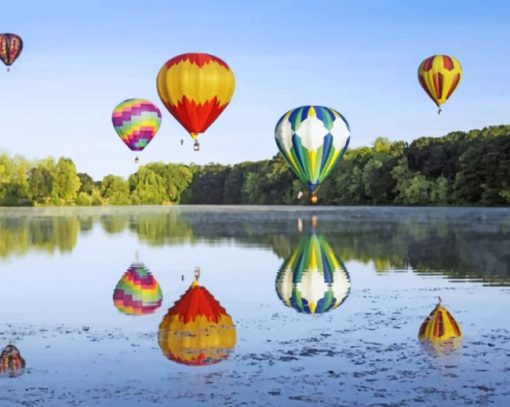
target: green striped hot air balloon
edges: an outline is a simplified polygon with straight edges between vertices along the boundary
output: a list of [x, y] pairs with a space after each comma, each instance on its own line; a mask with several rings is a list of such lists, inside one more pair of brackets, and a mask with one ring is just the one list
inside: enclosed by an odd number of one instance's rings
[[317, 203], [317, 191], [320, 185], [330, 173], [336, 163], [343, 155], [347, 149], [350, 138], [350, 130], [348, 122], [340, 113], [333, 109], [321, 106], [303, 106], [289, 111], [282, 116], [275, 127], [275, 137], [278, 148], [292, 170], [309, 189], [311, 203]]

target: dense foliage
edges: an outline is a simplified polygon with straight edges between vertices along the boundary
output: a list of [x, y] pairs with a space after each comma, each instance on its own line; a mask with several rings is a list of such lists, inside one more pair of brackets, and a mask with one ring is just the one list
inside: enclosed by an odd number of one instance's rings
[[[422, 137], [409, 144], [378, 138], [371, 147], [351, 148], [320, 188], [320, 203], [330, 205], [374, 205], [387, 204], [412, 205], [510, 205], [510, 126], [495, 126], [468, 132], [453, 132], [442, 138]], [[81, 205], [179, 204], [294, 204], [307, 202], [306, 195], [299, 201], [296, 196], [304, 188], [291, 172], [279, 154], [269, 160], [231, 165], [209, 164], [204, 166], [176, 164], [153, 163], [142, 166], [126, 180], [120, 176], [108, 175], [96, 183], [88, 174], [78, 173], [72, 159], [60, 158], [57, 162], [52, 158], [31, 162], [19, 156], [12, 157], [0, 154], [0, 206]]]

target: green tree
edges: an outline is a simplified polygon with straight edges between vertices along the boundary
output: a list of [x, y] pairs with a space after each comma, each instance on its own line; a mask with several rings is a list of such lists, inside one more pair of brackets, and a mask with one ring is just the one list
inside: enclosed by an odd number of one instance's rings
[[166, 192], [165, 180], [147, 166], [141, 166], [136, 173], [130, 176], [128, 181], [132, 199], [132, 202], [136, 204], [160, 204], [166, 201], [167, 197]]
[[71, 159], [67, 158], [60, 158], [52, 171], [53, 182], [52, 183], [52, 193], [51, 191], [52, 202], [56, 205], [66, 205], [73, 204], [77, 196], [78, 191], [80, 187], [80, 180], [77, 174], [75, 165]]
[[[130, 195], [129, 186], [128, 182], [119, 176], [112, 175], [108, 175], [103, 178], [101, 185], [100, 192], [104, 203], [112, 205], [129, 205], [131, 202]], [[92, 196], [91, 198], [91, 205], [92, 203]]]
[[51, 199], [51, 195], [53, 184], [53, 178], [50, 170], [41, 165], [37, 165], [37, 166], [30, 169], [28, 173], [28, 181], [30, 194], [31, 198], [35, 203], [42, 204], [48, 204]]

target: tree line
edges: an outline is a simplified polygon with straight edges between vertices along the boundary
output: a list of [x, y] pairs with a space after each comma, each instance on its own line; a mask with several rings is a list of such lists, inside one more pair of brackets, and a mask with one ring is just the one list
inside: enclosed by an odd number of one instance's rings
[[[494, 206], [510, 204], [510, 125], [502, 125], [466, 132], [453, 132], [441, 138], [422, 137], [410, 143], [377, 138], [371, 147], [350, 148], [320, 188], [320, 204], [327, 205], [475, 205]], [[69, 206], [171, 204], [307, 204], [306, 192], [301, 200], [296, 199], [300, 190], [305, 192], [304, 186], [294, 176], [281, 156], [277, 155], [268, 160], [228, 165], [217, 164], [189, 165], [157, 162], [141, 166], [126, 179], [109, 173], [99, 181], [84, 173], [78, 172], [71, 158], [55, 159], [51, 157], [33, 162], [19, 156], [12, 157], [0, 153], [0, 206]]]

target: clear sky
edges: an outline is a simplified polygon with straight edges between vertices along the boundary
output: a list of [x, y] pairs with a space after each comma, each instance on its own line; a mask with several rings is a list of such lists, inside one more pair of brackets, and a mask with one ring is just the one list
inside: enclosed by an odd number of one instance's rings
[[[273, 134], [276, 121], [289, 109], [306, 104], [318, 104], [335, 108], [347, 118], [351, 127], [351, 146], [370, 145], [378, 136], [409, 141], [422, 136], [441, 136], [452, 130], [466, 130], [510, 122], [510, 82], [507, 75], [510, 69], [510, 4], [507, 0], [495, 1], [313, 0], [213, 0], [189, 1], [141, 0], [31, 1], [17, 0], [1, 3], [0, 32], [16, 32], [25, 40], [23, 53], [8, 73], [0, 67], [0, 150], [34, 159], [50, 155], [71, 157], [79, 169], [98, 179], [110, 173], [126, 176], [136, 171], [133, 154], [120, 140], [111, 124], [111, 111], [125, 98], [138, 97], [149, 99], [162, 109], [163, 121], [159, 132], [150, 145], [140, 154], [141, 162], [228, 163], [269, 158], [277, 152]], [[230, 65], [236, 76], [236, 90], [231, 104], [201, 138], [202, 152], [192, 152], [192, 140], [159, 101], [155, 85], [157, 72], [165, 61], [182, 52], [206, 52], [219, 56]], [[444, 53], [454, 56], [461, 62], [464, 72], [463, 80], [438, 117], [436, 107], [419, 86], [416, 75], [418, 65], [427, 56]]]

